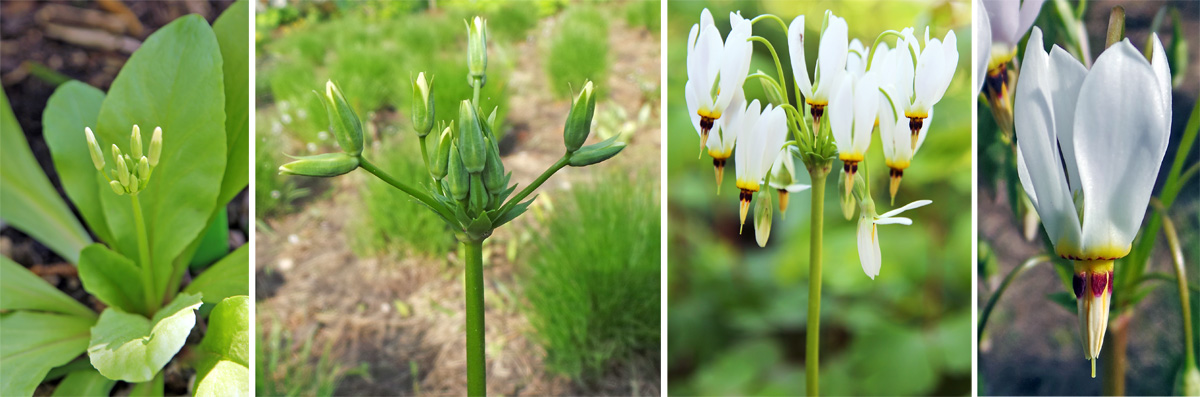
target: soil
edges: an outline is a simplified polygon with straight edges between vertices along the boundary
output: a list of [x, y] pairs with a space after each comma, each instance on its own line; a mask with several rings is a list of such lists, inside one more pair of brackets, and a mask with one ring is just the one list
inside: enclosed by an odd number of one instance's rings
[[[370, 377], [347, 376], [334, 394], [393, 395], [399, 394], [466, 395], [463, 288], [461, 262], [455, 252], [437, 256], [407, 255], [360, 257], [350, 251], [346, 234], [354, 218], [364, 175], [353, 174], [330, 183], [335, 195], [308, 203], [299, 213], [266, 220], [256, 235], [257, 314], [261, 334], [268, 324], [277, 323], [297, 337], [316, 331], [314, 346], [332, 343], [332, 354], [348, 369], [367, 362]], [[533, 329], [517, 307], [522, 304], [515, 276], [520, 266], [507, 260], [507, 246], [534, 225], [534, 217], [523, 217], [496, 232], [484, 245], [487, 392], [506, 395], [657, 395], [661, 393], [659, 353], [657, 349], [614, 370], [596, 384], [583, 385], [546, 371], [543, 365], [544, 350], [531, 339]], [[510, 97], [508, 123], [515, 142], [503, 161], [517, 183], [526, 185], [563, 154], [561, 126], [569, 109], [569, 101], [551, 98], [539, 56], [521, 56], [509, 77], [515, 93]], [[622, 21], [612, 20], [610, 29], [611, 67], [608, 80], [608, 99], [598, 101], [597, 114], [606, 106], [622, 106], [628, 115], [636, 115], [645, 100], [637, 84], [661, 84], [659, 36], [644, 30], [626, 27]], [[661, 143], [658, 106], [652, 106], [651, 120], [637, 130], [627, 150], [601, 167], [563, 169], [541, 187], [541, 191], [570, 189], [572, 184], [587, 183], [605, 168], [623, 170], [640, 178], [658, 178]], [[556, 17], [542, 21], [512, 53], [539, 54], [555, 29]]]
[[[232, 0], [208, 1], [191, 0], [171, 3], [147, 2], [128, 2], [123, 5], [137, 22], [126, 22], [117, 14], [103, 11], [99, 4], [73, 1], [5, 1], [0, 6], [0, 80], [33, 154], [65, 202], [71, 204], [65, 195], [53, 166], [49, 150], [42, 136], [42, 112], [48, 99], [58, 85], [52, 81], [58, 77], [78, 80], [106, 91], [123, 65], [134, 47], [110, 50], [91, 48], [50, 37], [46, 16], [52, 11], [60, 16], [49, 18], [50, 23], [74, 27], [93, 26], [63, 21], [91, 12], [98, 16], [102, 25], [124, 26], [124, 31], [113, 36], [124, 38], [127, 42], [138, 44], [159, 28], [179, 17], [191, 13], [201, 14], [211, 23], [231, 4]], [[0, 223], [0, 253], [27, 267], [48, 282], [79, 301], [97, 310], [102, 310], [104, 305], [83, 290], [74, 267], [42, 244], [10, 226]], [[248, 194], [244, 190], [228, 206], [231, 250], [248, 242], [249, 218]], [[173, 362], [166, 369], [165, 389], [168, 395], [187, 394], [192, 373]], [[42, 384], [34, 394], [49, 395], [57, 381]], [[115, 394], [126, 393], [130, 385], [120, 382], [114, 390]], [[54, 72], [41, 73], [37, 64]], [[93, 32], [92, 36], [109, 34]], [[197, 331], [191, 338], [200, 337]]]

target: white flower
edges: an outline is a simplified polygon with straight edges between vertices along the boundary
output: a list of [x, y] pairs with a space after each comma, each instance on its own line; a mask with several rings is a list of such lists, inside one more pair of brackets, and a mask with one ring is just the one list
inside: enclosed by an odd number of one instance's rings
[[689, 79], [685, 86], [685, 98], [693, 124], [701, 138], [700, 145], [704, 147], [715, 121], [721, 117], [737, 92], [742, 91], [742, 85], [747, 76], [752, 52], [752, 43], [746, 40], [751, 36], [751, 22], [742, 18], [738, 13], [730, 13], [731, 32], [722, 45], [721, 34], [714, 24], [711, 13], [705, 8], [701, 15], [701, 22], [693, 26], [689, 34], [687, 49], [687, 70]]
[[[889, 186], [890, 196], [893, 201], [898, 190], [903, 173], [910, 165], [915, 154], [921, 147], [926, 138], [934, 113], [931, 108], [918, 136], [915, 147], [911, 145], [909, 119], [901, 114], [902, 110], [895, 108], [890, 110], [881, 109], [880, 116], [880, 126], [879, 131], [885, 162], [889, 169], [890, 184]], [[900, 117], [894, 117], [897, 113]]]
[[708, 152], [713, 161], [716, 174], [717, 194], [719, 194], [723, 179], [724, 169], [728, 158], [732, 156], [739, 134], [746, 128], [745, 124], [747, 112], [754, 113], [756, 118], [760, 109], [757, 101], [751, 104], [748, 110], [742, 90], [737, 89], [725, 115], [719, 120], [718, 127], [711, 130], [717, 135], [708, 139], [706, 144]]
[[758, 109], [758, 101], [754, 99], [743, 118], [742, 131], [739, 136], [740, 142], [735, 149], [736, 184], [740, 191], [740, 221], [743, 225], [753, 193], [758, 192], [768, 171], [781, 151], [788, 131], [785, 110], [768, 104], [760, 113], [753, 111]]
[[1007, 63], [1016, 55], [1018, 42], [1032, 26], [1045, 0], [982, 0], [982, 8], [986, 13], [985, 20], [987, 24], [979, 27], [981, 37], [986, 36], [987, 41], [981, 41], [981, 48], [990, 52], [986, 62], [980, 62], [988, 65], [988, 70], [994, 69], [997, 65]]
[[976, 69], [973, 78], [973, 86], [976, 87], [976, 95], [978, 95], [987, 80], [987, 72], [989, 68], [992, 42], [990, 23], [985, 6], [973, 7], [974, 16], [973, 21], [976, 31], [975, 42], [973, 44], [976, 60]]
[[794, 163], [794, 155], [785, 148], [784, 152], [779, 154], [771, 168], [771, 177], [768, 185], [777, 190], [779, 195], [779, 205], [781, 216], [786, 214], [789, 200], [789, 193], [794, 193], [803, 191], [808, 189], [812, 186], [803, 182], [797, 178]]
[[830, 102], [829, 123], [847, 179], [847, 193], [850, 188], [859, 163], [863, 160], [872, 140], [872, 134], [878, 113], [879, 99], [878, 71], [870, 71], [857, 78], [851, 73], [844, 74], [842, 82]]
[[879, 274], [881, 266], [881, 253], [878, 240], [877, 225], [893, 224], [912, 225], [912, 220], [908, 218], [895, 216], [905, 211], [931, 204], [932, 200], [919, 200], [877, 216], [873, 202], [868, 198], [861, 202], [861, 213], [858, 225], [857, 239], [860, 263], [866, 275], [873, 279]]
[[846, 21], [827, 10], [825, 14], [826, 23], [820, 37], [817, 64], [813, 74], [814, 79], [810, 80], [807, 68], [804, 41], [805, 15], [797, 16], [790, 25], [788, 31], [788, 45], [794, 80], [804, 96], [807, 103], [812, 106], [811, 112], [814, 118], [814, 124], [818, 124], [826, 106], [842, 81], [842, 75], [846, 73], [848, 53], [848, 27]]
[[924, 49], [920, 46], [910, 27], [900, 33], [905, 37], [894, 52], [896, 54], [888, 65], [889, 74], [894, 77], [892, 100], [900, 103], [905, 115], [910, 120], [911, 146], [915, 146], [924, 121], [935, 104], [940, 101], [954, 76], [957, 67], [958, 57], [956, 37], [952, 30], [947, 33], [944, 40], [930, 39], [928, 27], [925, 32]]
[[1111, 292], [1113, 260], [1126, 256], [1140, 227], [1169, 139], [1171, 119], [1170, 74], [1161, 42], [1154, 34], [1152, 60], [1148, 62], [1127, 39], [1112, 45], [1100, 55], [1090, 71], [1060, 47], [1054, 46], [1048, 55], [1043, 48], [1041, 29], [1033, 28], [1025, 54], [1015, 97], [1014, 120], [1018, 146], [1018, 173], [1023, 186], [1059, 256], [1075, 261], [1075, 284], [1086, 358], [1093, 360], [1100, 354]]

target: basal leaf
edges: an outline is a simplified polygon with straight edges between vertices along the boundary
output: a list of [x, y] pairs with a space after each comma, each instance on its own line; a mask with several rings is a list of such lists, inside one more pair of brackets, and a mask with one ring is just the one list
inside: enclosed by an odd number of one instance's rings
[[70, 262], [76, 264], [80, 249], [92, 242], [86, 231], [60, 197], [35, 159], [8, 102], [6, 94], [0, 88], [0, 161], [0, 183], [4, 188], [0, 190], [0, 218], [39, 241]]
[[249, 244], [245, 244], [234, 251], [203, 272], [190, 284], [184, 289], [184, 293], [202, 294], [205, 305], [209, 306], [217, 304], [226, 298], [237, 295], [249, 295], [249, 268], [248, 264]]
[[212, 221], [201, 236], [199, 245], [189, 261], [189, 268], [196, 270], [200, 270], [225, 256], [229, 253], [229, 237], [228, 216], [226, 208], [220, 208]]
[[242, 0], [231, 5], [213, 24], [223, 61], [223, 68], [225, 95], [225, 128], [227, 147], [227, 164], [218, 200], [220, 204], [228, 203], [237, 193], [247, 186], [248, 180], [249, 154], [248, 109], [250, 105], [248, 88], [250, 68], [248, 56], [249, 52], [248, 1]]
[[[158, 126], [162, 128], [162, 150], [160, 160], [146, 188], [139, 195], [146, 220], [155, 279], [156, 296], [162, 296], [171, 277], [173, 260], [202, 232], [218, 205], [217, 197], [225, 170], [226, 146], [222, 60], [214, 33], [205, 20], [197, 15], [189, 15], [177, 19], [151, 35], [126, 63], [114, 81], [100, 111], [98, 137], [103, 142], [128, 142], [132, 126], [137, 123], [146, 134]], [[130, 196], [117, 196], [113, 191], [101, 189], [101, 199], [115, 243], [109, 246], [129, 258], [137, 258], [137, 243]]]
[[78, 267], [79, 277], [85, 289], [91, 294], [110, 307], [115, 307], [129, 313], [145, 313], [147, 308], [144, 288], [141, 281], [140, 269], [129, 259], [109, 249], [102, 244], [96, 243], [87, 247], [82, 251]]
[[115, 385], [116, 381], [112, 380], [106, 378], [93, 368], [84, 370], [74, 371], [67, 375], [59, 385], [54, 389], [53, 396], [108, 396]]
[[43, 280], [25, 268], [6, 257], [0, 256], [0, 310], [4, 311], [17, 310], [30, 310], [54, 312], [92, 318], [98, 316], [93, 311]]
[[208, 354], [197, 366], [196, 387], [193, 393], [197, 396], [249, 396], [250, 324], [250, 301], [248, 296], [240, 295], [224, 299], [214, 308], [209, 319], [209, 328], [198, 349]]
[[0, 315], [0, 375], [0, 395], [32, 395], [35, 388], [52, 368], [68, 363], [86, 350], [89, 336], [89, 329], [97, 320], [93, 318], [58, 314], [18, 311]]
[[[109, 243], [112, 239], [99, 198], [100, 188], [109, 189], [97, 182], [105, 180], [94, 167], [84, 133], [84, 127], [96, 128], [101, 105], [105, 96], [102, 91], [79, 81], [70, 81], [57, 88], [47, 103], [43, 116], [43, 136], [50, 150], [58, 176], [68, 196], [92, 231], [102, 240]], [[115, 142], [99, 141], [101, 148], [107, 147]], [[106, 160], [108, 165], [112, 164], [111, 160]]]
[[160, 374], [150, 381], [138, 383], [134, 385], [130, 392], [130, 396], [143, 397], [162, 397], [164, 394], [164, 377]]
[[87, 350], [92, 365], [107, 378], [132, 382], [149, 382], [182, 347], [196, 320], [194, 310], [200, 306], [201, 299], [199, 295], [180, 294], [173, 302], [158, 311], [152, 320], [140, 315], [127, 313], [112, 307], [105, 310], [92, 330], [90, 343]]

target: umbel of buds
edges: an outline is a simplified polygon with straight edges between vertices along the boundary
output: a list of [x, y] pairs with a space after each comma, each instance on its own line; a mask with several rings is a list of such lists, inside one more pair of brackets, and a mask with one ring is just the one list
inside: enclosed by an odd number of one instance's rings
[[154, 131], [146, 155], [143, 155], [143, 142], [138, 125], [134, 125], [130, 139], [130, 154], [123, 153], [116, 144], [111, 144], [111, 155], [115, 166], [106, 173], [104, 169], [106, 162], [101, 148], [90, 127], [85, 127], [85, 135], [93, 165], [108, 182], [113, 191], [119, 195], [129, 194], [136, 195], [146, 187], [154, 168], [157, 166], [162, 151], [162, 130], [157, 126]]

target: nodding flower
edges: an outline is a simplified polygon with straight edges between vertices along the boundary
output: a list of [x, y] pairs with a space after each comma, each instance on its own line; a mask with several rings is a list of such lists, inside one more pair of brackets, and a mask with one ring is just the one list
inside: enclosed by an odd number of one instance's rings
[[877, 229], [877, 225], [892, 224], [911, 225], [913, 221], [909, 218], [896, 216], [905, 211], [932, 204], [932, 200], [919, 200], [880, 215], [877, 214], [873, 200], [867, 195], [860, 202], [860, 216], [858, 224], [857, 239], [860, 263], [866, 275], [873, 279], [880, 273], [882, 260]]
[[756, 100], [751, 102], [744, 119], [740, 141], [735, 150], [736, 184], [740, 191], [740, 222], [739, 229], [743, 225], [748, 211], [751, 198], [761, 189], [764, 179], [782, 150], [788, 130], [786, 114], [783, 108], [768, 105], [759, 113], [755, 111], [759, 107]]
[[752, 51], [752, 43], [748, 41], [752, 33], [751, 22], [735, 12], [730, 12], [731, 31], [723, 43], [719, 32], [708, 9], [703, 9], [700, 23], [692, 26], [687, 45], [687, 66], [688, 80], [685, 85], [685, 97], [692, 122], [700, 137], [700, 149], [704, 149], [711, 131], [718, 127], [715, 122], [720, 119], [735, 97], [741, 93], [743, 84], [748, 74]]
[[845, 19], [836, 16], [828, 9], [824, 15], [825, 20], [819, 40], [818, 56], [812, 79], [810, 79], [807, 69], [804, 45], [805, 15], [797, 16], [791, 23], [788, 29], [788, 46], [794, 80], [811, 109], [815, 133], [827, 106], [842, 82], [842, 77], [846, 72], [848, 53], [848, 26]]
[[1110, 46], [1098, 57], [1090, 70], [1057, 45], [1048, 54], [1043, 47], [1042, 31], [1035, 27], [1028, 42], [1015, 96], [1014, 114], [1019, 178], [1058, 256], [1074, 261], [1074, 284], [1085, 356], [1091, 362], [1094, 378], [1095, 360], [1100, 353], [1107, 324], [1113, 282], [1113, 261], [1127, 255], [1144, 216], [1169, 140], [1171, 120], [1170, 73], [1161, 41], [1154, 34], [1149, 62], [1127, 39]]

